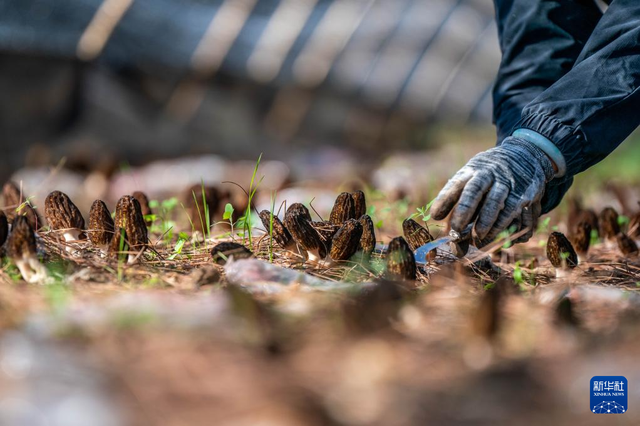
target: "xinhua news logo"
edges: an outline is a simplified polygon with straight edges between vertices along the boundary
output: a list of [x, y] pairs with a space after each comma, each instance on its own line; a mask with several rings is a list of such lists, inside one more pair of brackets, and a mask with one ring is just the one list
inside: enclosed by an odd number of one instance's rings
[[590, 382], [590, 407], [592, 412], [598, 414], [622, 414], [626, 412], [628, 408], [628, 382], [626, 378], [622, 376], [593, 376]]

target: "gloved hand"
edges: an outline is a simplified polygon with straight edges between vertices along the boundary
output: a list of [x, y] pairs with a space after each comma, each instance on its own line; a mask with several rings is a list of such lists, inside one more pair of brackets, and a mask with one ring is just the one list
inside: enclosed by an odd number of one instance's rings
[[432, 217], [437, 220], [444, 219], [452, 209], [451, 228], [460, 232], [470, 223], [475, 221], [475, 233], [483, 245], [494, 240], [500, 232], [515, 225], [516, 232], [528, 228], [527, 232], [515, 241], [524, 242], [532, 236], [541, 212], [541, 200], [544, 194], [546, 183], [552, 180], [554, 176], [553, 163], [542, 150], [530, 142], [516, 137], [507, 137], [501, 145], [476, 155], [452, 177], [438, 195], [431, 208]]

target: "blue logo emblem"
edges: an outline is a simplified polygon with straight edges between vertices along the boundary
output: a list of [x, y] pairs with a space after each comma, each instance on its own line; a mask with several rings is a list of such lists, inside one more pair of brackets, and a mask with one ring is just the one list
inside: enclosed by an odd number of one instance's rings
[[622, 414], [626, 412], [628, 408], [628, 382], [626, 378], [622, 376], [593, 376], [590, 382], [590, 396], [591, 412], [598, 414]]

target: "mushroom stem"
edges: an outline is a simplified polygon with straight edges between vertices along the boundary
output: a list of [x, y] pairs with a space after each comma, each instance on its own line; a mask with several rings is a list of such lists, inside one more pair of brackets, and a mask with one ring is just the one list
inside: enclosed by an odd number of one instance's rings
[[[81, 231], [78, 229], [70, 229], [63, 232], [63, 236], [66, 242], [75, 242], [79, 240], [80, 238]], [[77, 251], [72, 247], [66, 244], [65, 250], [69, 253], [74, 253]]]
[[311, 262], [316, 263], [320, 263], [323, 259], [320, 254], [319, 249], [314, 249], [316, 250], [311, 250], [307, 251], [308, 260]]
[[43, 282], [48, 276], [48, 271], [44, 265], [40, 263], [36, 256], [32, 255], [24, 255], [22, 258], [15, 261], [16, 265], [20, 271], [22, 276], [26, 282], [31, 283], [36, 283]]
[[109, 248], [109, 244], [101, 244], [103, 245], [98, 245], [97, 247], [100, 253], [100, 256], [103, 257], [103, 258], [108, 256]]
[[572, 271], [571, 269], [563, 268], [555, 268], [555, 272], [556, 278], [567, 278], [571, 276]]
[[25, 259], [18, 259], [20, 260], [15, 260], [15, 263], [21, 274], [24, 280], [29, 283], [32, 283], [33, 273], [31, 269], [27, 260]]
[[304, 257], [303, 253], [300, 249], [297, 243], [292, 239], [287, 245], [284, 249], [286, 252], [292, 254], [296, 256], [300, 256]]

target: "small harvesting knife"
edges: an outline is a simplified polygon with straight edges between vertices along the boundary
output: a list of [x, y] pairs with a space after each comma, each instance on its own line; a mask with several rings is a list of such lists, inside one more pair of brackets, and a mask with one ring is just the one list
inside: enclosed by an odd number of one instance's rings
[[473, 227], [473, 223], [470, 223], [462, 232], [458, 232], [454, 230], [450, 231], [448, 236], [443, 237], [428, 243], [416, 249], [414, 253], [416, 262], [420, 264], [427, 264], [427, 256], [429, 252], [448, 243], [460, 241], [471, 233]]

